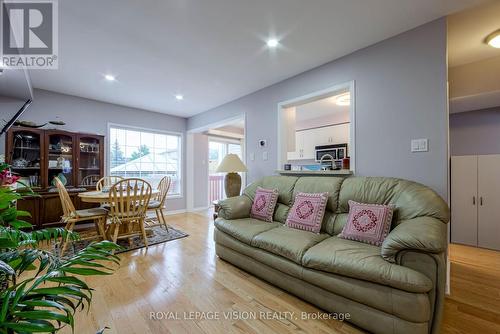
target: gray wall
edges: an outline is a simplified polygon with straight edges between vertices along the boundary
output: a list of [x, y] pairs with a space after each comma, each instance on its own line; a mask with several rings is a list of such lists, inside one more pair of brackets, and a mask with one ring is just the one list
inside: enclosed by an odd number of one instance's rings
[[450, 115], [450, 149], [452, 155], [473, 155], [500, 154], [500, 107], [490, 109], [458, 113]]
[[[446, 19], [442, 18], [294, 77], [188, 119], [188, 129], [195, 129], [211, 123], [246, 113], [247, 129], [247, 150], [248, 180], [251, 181], [265, 175], [273, 174], [277, 166], [277, 103], [353, 80], [356, 84], [356, 174], [362, 175], [399, 177], [414, 180], [430, 186], [439, 192], [443, 197], [447, 198], [447, 131], [448, 117], [446, 111], [447, 100], [446, 87], [447, 76], [446, 41]], [[428, 138], [430, 151], [423, 153], [410, 153], [410, 142], [411, 138]], [[263, 161], [258, 144], [259, 139], [268, 139], [269, 160]], [[250, 153], [255, 153], [255, 162], [249, 159]]]
[[[108, 123], [114, 123], [131, 126], [148, 128], [157, 130], [179, 132], [185, 134], [187, 121], [183, 118], [137, 109], [120, 106], [72, 96], [41, 90], [34, 90], [34, 102], [24, 114], [22, 119], [42, 123], [53, 120], [58, 116], [63, 121], [68, 124], [60, 129], [71, 131], [97, 134], [107, 136], [107, 129]], [[185, 137], [184, 135], [183, 150], [183, 198], [167, 200], [167, 209], [174, 210], [186, 209], [185, 192]], [[0, 148], [0, 154], [4, 154], [5, 145], [2, 141]], [[3, 115], [6, 106], [0, 104], [1, 114]]]

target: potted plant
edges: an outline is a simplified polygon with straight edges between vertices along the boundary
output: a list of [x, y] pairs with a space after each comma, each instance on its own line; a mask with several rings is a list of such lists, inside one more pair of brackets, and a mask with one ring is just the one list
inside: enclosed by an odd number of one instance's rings
[[120, 248], [116, 244], [106, 241], [93, 243], [68, 258], [62, 258], [50, 251], [50, 243], [66, 237], [72, 240], [78, 240], [78, 234], [69, 232], [62, 228], [50, 228], [34, 231], [31, 224], [23, 220], [29, 213], [17, 210], [15, 202], [23, 196], [11, 186], [17, 181], [17, 177], [12, 175], [8, 165], [0, 163], [0, 333], [55, 333], [65, 326], [74, 327], [74, 313], [90, 305], [93, 290], [78, 276], [99, 275], [110, 275], [113, 271], [112, 266], [119, 263], [119, 258], [111, 253]]

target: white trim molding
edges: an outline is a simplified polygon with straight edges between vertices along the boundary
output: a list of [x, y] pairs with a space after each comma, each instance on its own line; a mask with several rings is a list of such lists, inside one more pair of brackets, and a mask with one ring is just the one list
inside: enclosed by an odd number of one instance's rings
[[355, 81], [353, 80], [345, 83], [335, 85], [328, 88], [313, 92], [299, 97], [284, 101], [278, 103], [277, 108], [277, 131], [278, 135], [277, 146], [277, 169], [279, 170], [283, 169], [283, 164], [286, 160], [286, 155], [283, 157], [283, 140], [282, 138], [284, 133], [283, 126], [285, 120], [283, 116], [283, 109], [296, 106], [332, 96], [341, 91], [349, 91], [351, 99], [350, 104], [350, 141], [349, 145], [350, 163], [350, 170], [355, 174], [356, 158], [356, 112], [355, 95], [356, 97]]

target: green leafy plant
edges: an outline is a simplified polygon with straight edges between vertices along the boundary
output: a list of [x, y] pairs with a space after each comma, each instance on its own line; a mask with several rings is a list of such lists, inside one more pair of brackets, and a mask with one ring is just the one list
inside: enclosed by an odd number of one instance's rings
[[[16, 201], [24, 196], [9, 186], [18, 180], [10, 174], [9, 165], [1, 164], [0, 169], [0, 333], [54, 333], [68, 325], [74, 328], [74, 314], [79, 310], [83, 310], [85, 306], [89, 306], [92, 299], [92, 289], [79, 276], [110, 275], [113, 271], [113, 267], [119, 264], [119, 258], [111, 253], [121, 247], [109, 241], [92, 243], [82, 250], [67, 258], [62, 258], [50, 251], [50, 243], [67, 238], [74, 241], [79, 239], [78, 234], [69, 232], [62, 228], [50, 228], [34, 231], [31, 224], [22, 219], [30, 214], [16, 209]], [[35, 195], [26, 186], [29, 195]]]

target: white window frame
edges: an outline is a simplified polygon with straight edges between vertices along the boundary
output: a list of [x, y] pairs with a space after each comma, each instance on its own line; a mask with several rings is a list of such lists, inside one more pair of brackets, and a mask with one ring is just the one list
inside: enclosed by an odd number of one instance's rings
[[172, 199], [180, 199], [184, 197], [184, 175], [183, 171], [184, 167], [184, 133], [180, 132], [172, 131], [168, 131], [149, 128], [143, 127], [132, 126], [124, 124], [112, 123], [108, 123], [107, 126], [106, 151], [105, 149], [106, 157], [106, 167], [107, 175], [110, 175], [111, 157], [110, 151], [111, 145], [110, 139], [111, 135], [111, 128], [115, 128], [125, 130], [140, 131], [147, 132], [155, 134], [178, 136], [180, 137], [180, 166], [179, 170], [180, 180], [180, 193], [173, 195], [167, 195], [167, 198]]

